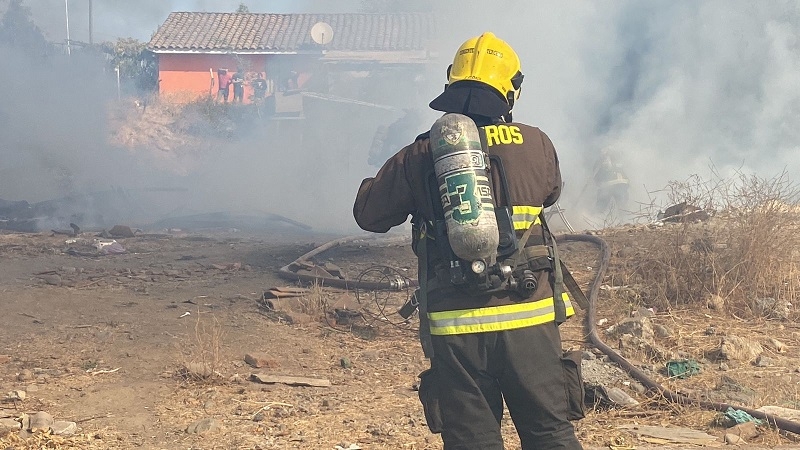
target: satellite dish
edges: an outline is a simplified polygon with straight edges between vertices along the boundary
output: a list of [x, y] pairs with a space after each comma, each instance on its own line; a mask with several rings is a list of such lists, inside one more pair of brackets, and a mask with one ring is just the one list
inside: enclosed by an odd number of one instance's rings
[[327, 23], [323, 22], [317, 22], [312, 26], [311, 30], [311, 34], [312, 40], [316, 43], [320, 45], [324, 45], [330, 43], [333, 37], [333, 30], [331, 26]]

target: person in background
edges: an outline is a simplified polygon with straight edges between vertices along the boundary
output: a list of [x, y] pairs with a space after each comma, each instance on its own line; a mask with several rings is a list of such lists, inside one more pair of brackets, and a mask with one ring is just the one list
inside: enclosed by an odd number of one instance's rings
[[258, 73], [256, 78], [251, 82], [253, 88], [254, 96], [254, 100], [257, 102], [261, 102], [265, 99], [268, 85], [263, 73]]
[[245, 77], [243, 69], [239, 67], [236, 72], [233, 76], [231, 81], [233, 85], [234, 97], [234, 102], [241, 103], [243, 102], [244, 90]]
[[625, 172], [610, 148], [605, 148], [601, 150], [600, 155], [594, 167], [592, 179], [595, 185], [597, 194], [596, 201], [596, 210], [601, 213], [617, 212], [621, 209], [625, 208], [628, 202], [629, 194], [630, 182]]
[[422, 117], [419, 111], [411, 108], [403, 110], [403, 115], [398, 119], [387, 127], [380, 126], [373, 139], [373, 144], [368, 156], [368, 164], [379, 167], [400, 148], [408, 137], [422, 125]]
[[298, 83], [299, 73], [293, 70], [284, 78], [283, 82], [282, 91], [293, 91], [298, 89]]
[[227, 103], [229, 98], [230, 88], [232, 78], [227, 69], [221, 68], [217, 71], [218, 94], [217, 98]]
[[580, 377], [580, 352], [563, 352], [558, 325], [575, 313], [570, 298], [564, 290], [554, 239], [543, 221], [542, 210], [559, 200], [562, 182], [557, 154], [549, 137], [538, 128], [513, 121], [511, 111], [520, 93], [523, 78], [519, 57], [507, 43], [489, 32], [463, 42], [447, 72], [448, 82], [444, 91], [429, 104], [434, 110], [465, 115], [476, 124], [491, 162], [489, 182], [495, 195], [492, 211], [507, 211], [505, 222], [519, 241], [514, 251], [530, 255], [513, 263], [530, 272], [526, 289], [465, 281], [471, 263], [455, 259], [445, 224], [444, 201], [454, 216], [469, 216], [474, 207], [474, 197], [465, 178], [436, 179], [432, 154], [431, 133], [424, 133], [390, 157], [373, 177], [362, 180], [352, 211], [357, 224], [365, 230], [382, 234], [412, 218], [412, 247], [418, 259], [420, 336], [424, 355], [431, 360], [431, 368], [420, 374], [419, 395], [429, 430], [441, 434], [445, 450], [500, 450], [504, 448], [501, 426], [505, 401], [524, 450], [582, 450], [571, 421], [584, 417], [583, 386]]

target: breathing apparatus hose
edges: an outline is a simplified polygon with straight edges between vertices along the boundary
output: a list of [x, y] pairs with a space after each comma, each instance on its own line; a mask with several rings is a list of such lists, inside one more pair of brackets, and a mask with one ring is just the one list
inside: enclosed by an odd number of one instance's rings
[[599, 336], [596, 326], [596, 302], [602, 281], [609, 264], [611, 254], [608, 245], [603, 239], [593, 235], [583, 234], [566, 234], [555, 236], [557, 242], [573, 242], [577, 241], [591, 243], [597, 246], [601, 251], [600, 261], [597, 272], [587, 294], [589, 306], [585, 316], [585, 325], [588, 341], [617, 364], [631, 376], [647, 388], [658, 393], [666, 399], [674, 403], [699, 406], [704, 409], [725, 412], [730, 408], [743, 411], [755, 418], [764, 420], [782, 430], [796, 434], [800, 434], [800, 423], [792, 421], [752, 409], [720, 402], [713, 402], [695, 399], [679, 393], [670, 391], [649, 377], [641, 370], [632, 364], [604, 342]]

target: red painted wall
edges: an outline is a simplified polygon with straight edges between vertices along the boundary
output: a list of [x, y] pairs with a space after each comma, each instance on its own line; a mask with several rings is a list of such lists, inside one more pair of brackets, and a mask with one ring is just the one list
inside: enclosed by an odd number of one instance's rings
[[[248, 81], [254, 78], [258, 72], [266, 73], [266, 55], [240, 55], [188, 54], [158, 54], [159, 72], [159, 93], [178, 101], [190, 101], [201, 97], [211, 95], [216, 98], [218, 88], [217, 73], [217, 68], [226, 68], [232, 75], [240, 64], [244, 70]], [[250, 97], [253, 93], [252, 87], [246, 82], [244, 94], [244, 103], [250, 103]], [[229, 101], [233, 99], [233, 87], [230, 88]], [[214, 83], [212, 88], [211, 81], [213, 77]]]

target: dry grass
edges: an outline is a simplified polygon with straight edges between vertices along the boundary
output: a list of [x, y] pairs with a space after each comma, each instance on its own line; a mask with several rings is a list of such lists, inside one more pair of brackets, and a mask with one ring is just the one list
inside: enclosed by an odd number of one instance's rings
[[[611, 266], [604, 279], [598, 302], [597, 318], [609, 319], [599, 333], [614, 348], [622, 342], [602, 330], [629, 316], [640, 307], [653, 307], [658, 314], [651, 321], [671, 331], [668, 337], [656, 337], [655, 346], [668, 351], [663, 354], [654, 354], [633, 346], [622, 346], [628, 359], [666, 389], [696, 399], [725, 402], [755, 409], [769, 404], [797, 410], [800, 406], [797, 373], [800, 336], [794, 323], [796, 314], [791, 305], [798, 302], [798, 252], [800, 248], [798, 190], [783, 174], [770, 179], [740, 174], [727, 178], [716, 176], [710, 181], [694, 176], [683, 182], [673, 182], [667, 188], [670, 205], [686, 202], [710, 213], [708, 220], [664, 222], [655, 221], [657, 210], [652, 204], [642, 210], [647, 223], [600, 230], [600, 234], [612, 248]], [[673, 404], [660, 397], [637, 396], [638, 406], [622, 408], [595, 408], [577, 427], [582, 443], [590, 445], [610, 445], [617, 436], [630, 440], [631, 435], [615, 427], [626, 423], [687, 427], [720, 436], [725, 432], [719, 421], [720, 413], [701, 409], [694, 405]], [[737, 338], [762, 348], [760, 355], [773, 360], [764, 366], [756, 364], [753, 356], [721, 360], [719, 354], [722, 343]], [[701, 372], [686, 379], [672, 379], [666, 376], [665, 364], [671, 357], [693, 359], [701, 364]], [[796, 444], [798, 437], [767, 426], [760, 426], [760, 435], [747, 443], [765, 446]], [[579, 262], [593, 251], [564, 256], [572, 269], [581, 268]], [[776, 311], [758, 304], [762, 299], [774, 299], [773, 306], [788, 305], [786, 311]], [[744, 393], [726, 391], [723, 381], [728, 379]], [[576, 276], [585, 287], [591, 280], [579, 270]], [[583, 259], [587, 267], [596, 263]], [[561, 328], [569, 334], [576, 330]]]
[[707, 182], [695, 176], [684, 182], [673, 182], [668, 187], [670, 203], [675, 204], [685, 202], [710, 213], [712, 217], [706, 221], [669, 223], [651, 240], [640, 242], [634, 269], [624, 284], [640, 285], [641, 291], [649, 293], [649, 305], [664, 310], [691, 305], [703, 305], [710, 296], [719, 295], [733, 314], [746, 317], [762, 316], [764, 312], [755, 308], [756, 300], [768, 298], [794, 303], [797, 299], [800, 238], [797, 223], [798, 215], [794, 207], [798, 198], [798, 189], [787, 181], [785, 173], [769, 180], [750, 175], [739, 174], [733, 178], [716, 178]]
[[224, 331], [221, 324], [215, 315], [197, 310], [195, 314], [194, 326], [186, 341], [178, 347], [183, 362], [179, 372], [182, 377], [190, 381], [201, 382], [219, 382], [222, 378], [221, 372], [222, 360], [222, 347], [224, 339]]
[[323, 283], [315, 281], [309, 288], [308, 293], [298, 298], [298, 305], [301, 312], [311, 317], [315, 320], [323, 320], [328, 308], [328, 300], [327, 298], [330, 294], [324, 290]]
[[0, 448], [17, 450], [64, 449], [69, 449], [94, 450], [124, 448], [129, 447], [127, 443], [105, 432], [97, 432], [66, 437], [62, 436], [55, 436], [49, 433], [43, 432], [37, 432], [26, 438], [21, 438], [17, 432], [7, 432], [6, 434], [0, 433]]

